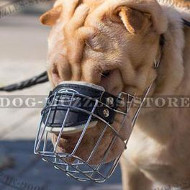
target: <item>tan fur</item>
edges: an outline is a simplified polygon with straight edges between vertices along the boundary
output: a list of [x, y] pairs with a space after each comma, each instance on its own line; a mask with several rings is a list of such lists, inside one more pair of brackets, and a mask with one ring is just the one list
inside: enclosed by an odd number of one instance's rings
[[[42, 17], [42, 23], [50, 25], [54, 24], [49, 37], [49, 55], [48, 59], [49, 63], [49, 76], [53, 86], [64, 80], [76, 80], [89, 82], [103, 86], [107, 91], [116, 95], [122, 91], [142, 95], [145, 89], [154, 81], [153, 87], [150, 94], [152, 96], [158, 95], [190, 96], [190, 29], [182, 24], [182, 18], [186, 19], [190, 21], [190, 11], [184, 7], [190, 6], [188, 2], [183, 2], [175, 0], [159, 0], [159, 4], [154, 0], [58, 0], [55, 4], [53, 12], [59, 12], [57, 7], [61, 6], [62, 10], [59, 17], [55, 17], [52, 11], [48, 12], [48, 16]], [[123, 181], [124, 190], [150, 190], [153, 183], [158, 182], [168, 185], [185, 187], [190, 185], [190, 110], [189, 108], [166, 108], [162, 109], [152, 108], [143, 108], [128, 144], [128, 148], [123, 155], [121, 162], [122, 165]], [[101, 123], [98, 123], [97, 127], [89, 130], [81, 145], [80, 149], [77, 155], [85, 159], [91, 151], [101, 129]], [[96, 154], [92, 163], [98, 163], [100, 160], [113, 135], [112, 130], [107, 130], [104, 140]], [[77, 134], [75, 137], [71, 136], [63, 136], [59, 148], [65, 147], [68, 152], [72, 147], [72, 143], [76, 141]], [[107, 162], [112, 160], [123, 151], [124, 147], [119, 139], [111, 151]], [[166, 41], [162, 54], [159, 43], [160, 35], [164, 34]], [[162, 55], [162, 61], [157, 71], [153, 67], [154, 60], [159, 60]], [[118, 130], [118, 124], [121, 118], [116, 116], [116, 120], [114, 124], [115, 129]], [[120, 132], [123, 138], [127, 138], [127, 131], [125, 129]], [[110, 71], [109, 77], [102, 77], [103, 71]]]
[[56, 6], [56, 7], [47, 12], [40, 17], [40, 22], [45, 25], [53, 26], [56, 22], [56, 21], [60, 16], [62, 10], [62, 6]]

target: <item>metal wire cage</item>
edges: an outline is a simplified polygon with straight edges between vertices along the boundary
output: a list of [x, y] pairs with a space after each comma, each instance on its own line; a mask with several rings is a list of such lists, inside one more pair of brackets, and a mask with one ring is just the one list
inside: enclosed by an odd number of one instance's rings
[[[100, 95], [96, 98], [88, 96], [84, 93], [80, 93], [73, 88], [63, 86], [57, 89], [48, 97], [46, 105], [42, 112], [39, 128], [34, 147], [34, 153], [41, 156], [43, 160], [53, 164], [54, 167], [66, 173], [66, 175], [71, 177], [79, 181], [93, 181], [99, 183], [105, 182], [113, 173], [119, 162], [119, 160], [123, 151], [118, 154], [115, 159], [108, 162], [106, 161], [109, 156], [109, 153], [118, 139], [122, 142], [123, 150], [126, 148], [126, 145], [134, 124], [139, 113], [141, 107], [145, 98], [143, 98], [136, 110], [128, 127], [129, 130], [127, 139], [123, 139], [120, 134], [120, 132], [124, 126], [126, 120], [134, 102], [135, 97], [123, 92], [118, 95], [117, 99], [119, 101], [117, 106], [113, 106], [113, 98], [106, 97], [106, 102], [102, 101], [102, 97], [105, 92], [102, 88], [99, 89]], [[91, 151], [85, 159], [80, 157], [77, 153], [82, 142], [89, 128], [96, 127], [97, 122], [101, 122], [102, 125], [100, 134]], [[75, 127], [75, 131], [77, 127], [79, 135], [71, 151], [67, 152], [59, 148], [59, 144], [63, 134], [68, 132], [73, 124], [69, 121], [71, 117], [74, 121], [76, 115], [79, 115], [79, 119], [83, 117], [82, 123], [78, 121], [79, 125]], [[105, 134], [108, 129], [112, 131], [113, 135], [108, 147], [106, 147], [100, 162], [97, 164], [93, 164], [92, 160], [94, 155], [97, 154], [98, 148], [105, 139], [106, 138]], [[122, 119], [118, 130], [115, 129], [113, 124], [114, 122], [115, 114], [120, 115]], [[84, 107], [83, 100], [90, 102], [89, 106]], [[56, 135], [56, 139], [53, 143], [51, 139], [51, 135]], [[147, 95], [149, 90], [146, 90], [145, 96]], [[101, 110], [102, 116], [98, 111], [96, 110]], [[125, 103], [120, 100], [127, 100]], [[118, 108], [123, 105], [122, 109]], [[80, 86], [82, 84], [76, 84]]]

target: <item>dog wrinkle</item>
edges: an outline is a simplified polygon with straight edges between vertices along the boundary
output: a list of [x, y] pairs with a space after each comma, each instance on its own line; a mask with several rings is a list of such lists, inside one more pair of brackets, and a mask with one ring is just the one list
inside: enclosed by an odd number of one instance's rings
[[[190, 91], [189, 82], [190, 78], [189, 53], [190, 30], [182, 25], [181, 17], [190, 20], [189, 9], [188, 11], [183, 8], [171, 6], [174, 1], [170, 1], [158, 0], [159, 4], [153, 0], [140, 0], [136, 1], [130, 0], [114, 0], [96, 1], [84, 0], [79, 2], [75, 0], [69, 1], [65, 10], [70, 7], [72, 3], [77, 5], [74, 10], [78, 8], [80, 3], [87, 5], [90, 9], [81, 27], [95, 27], [98, 31], [95, 36], [90, 36], [94, 39], [87, 38], [83, 41], [90, 39], [91, 46], [98, 43], [98, 51], [93, 51], [93, 47], [76, 45], [77, 39], [74, 38], [71, 47], [73, 53], [79, 52], [83, 59], [80, 63], [75, 65], [80, 66], [81, 72], [79, 77], [73, 78], [71, 76], [70, 80], [82, 80], [98, 84], [101, 84], [101, 73], [106, 70], [111, 70], [114, 74], [105, 79], [106, 90], [112, 91], [112, 88], [119, 86], [119, 90], [135, 93], [141, 95], [147, 86], [157, 77], [154, 87], [150, 95], [189, 95]], [[143, 109], [129, 141], [127, 152], [127, 157], [139, 171], [143, 172], [150, 179], [164, 183], [169, 183], [174, 184], [177, 178], [180, 180], [185, 176], [189, 176], [190, 166], [189, 161], [190, 157], [189, 148], [190, 144], [189, 137], [189, 109], [159, 109], [154, 107], [149, 109]], [[138, 34], [130, 35], [121, 21], [117, 22], [112, 20], [109, 16], [118, 8], [125, 6], [151, 15], [149, 22], [148, 28]], [[66, 59], [72, 55], [70, 55], [66, 49], [67, 44], [63, 30], [65, 26], [66, 22], [63, 17], [58, 20], [53, 28], [52, 36], [49, 42], [51, 48], [49, 53], [51, 58], [60, 53]], [[81, 145], [79, 154], [82, 158], [86, 158], [92, 148], [93, 144], [97, 139], [98, 132], [102, 126], [98, 125], [89, 131], [84, 142]], [[114, 135], [108, 130], [94, 159], [97, 163], [102, 156], [105, 149]], [[166, 42], [163, 51], [163, 56], [160, 66], [157, 71], [153, 67], [154, 59], [160, 56], [159, 37], [163, 32]], [[119, 152], [123, 150], [122, 144], [119, 140], [109, 155], [108, 161], [112, 160]], [[57, 67], [59, 71], [63, 70], [73, 74], [73, 70], [66, 70], [66, 60], [58, 62], [64, 67]], [[68, 41], [72, 40], [74, 33], [70, 32]], [[58, 1], [64, 7], [66, 0]], [[119, 123], [118, 119], [115, 126], [118, 131]], [[73, 66], [69, 60], [69, 66]], [[134, 183], [141, 183], [138, 180]], [[62, 39], [62, 43], [57, 39]], [[92, 137], [94, 141], [89, 141]], [[134, 178], [130, 175], [130, 179]], [[131, 185], [127, 190], [131, 189]], [[128, 172], [126, 166], [126, 173]]]

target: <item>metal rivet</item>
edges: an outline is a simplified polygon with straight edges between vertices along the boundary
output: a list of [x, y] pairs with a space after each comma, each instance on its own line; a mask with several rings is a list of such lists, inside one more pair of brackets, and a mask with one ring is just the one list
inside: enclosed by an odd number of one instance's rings
[[108, 97], [106, 100], [106, 104], [110, 106], [112, 106], [114, 103], [114, 99], [112, 97]]
[[109, 117], [109, 110], [108, 109], [104, 109], [103, 112], [103, 113], [105, 117]]

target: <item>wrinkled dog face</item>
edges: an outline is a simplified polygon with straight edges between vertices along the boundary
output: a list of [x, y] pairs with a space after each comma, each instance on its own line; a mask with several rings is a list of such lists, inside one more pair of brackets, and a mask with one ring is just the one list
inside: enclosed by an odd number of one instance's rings
[[[96, 84], [104, 87], [109, 92], [115, 95], [122, 91], [130, 93], [142, 94], [145, 89], [156, 77], [156, 73], [153, 67], [153, 61], [159, 57], [160, 50], [159, 43], [160, 34], [165, 30], [165, 24], [160, 7], [155, 1], [149, 1], [143, 0], [136, 4], [132, 1], [96, 0], [84, 0], [79, 2], [78, 0], [58, 0], [53, 9], [41, 16], [41, 23], [52, 26], [52, 30], [49, 37], [49, 55], [48, 59], [49, 63], [49, 77], [53, 86], [57, 85], [62, 81], [83, 81]], [[102, 123], [99, 122], [97, 126], [88, 130], [76, 154], [85, 160], [89, 155], [92, 150], [102, 131]], [[105, 151], [108, 147], [114, 135], [110, 128], [106, 132], [103, 139], [92, 160], [92, 163], [99, 163]], [[80, 134], [63, 136], [59, 144], [60, 151], [70, 152], [73, 149]], [[123, 142], [118, 138], [110, 152], [106, 161], [108, 162], [112, 160], [122, 152], [124, 148]], [[115, 129], [119, 131], [119, 124], [122, 118], [116, 117], [114, 124]], [[125, 128], [119, 132], [125, 140], [127, 135]], [[56, 141], [57, 136], [55, 134], [52, 142]]]

